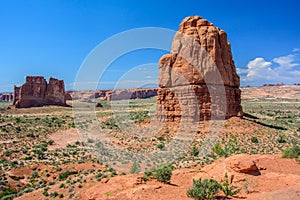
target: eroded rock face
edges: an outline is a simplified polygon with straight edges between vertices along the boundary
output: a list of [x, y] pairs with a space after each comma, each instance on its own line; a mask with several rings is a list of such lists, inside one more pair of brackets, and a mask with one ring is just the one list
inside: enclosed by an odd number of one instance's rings
[[65, 92], [64, 83], [63, 81], [51, 77], [48, 84], [43, 76], [27, 76], [26, 81], [23, 85], [19, 87], [15, 86], [14, 91], [14, 99], [13, 104], [17, 108], [22, 108], [35, 107], [47, 105], [53, 105], [66, 106]]
[[173, 41], [171, 53], [162, 57], [159, 62], [159, 77], [158, 81], [159, 87], [158, 92], [157, 111], [156, 115], [160, 121], [178, 121], [182, 120], [194, 121], [216, 119], [223, 119], [235, 116], [242, 116], [242, 108], [240, 104], [240, 79], [236, 72], [235, 66], [232, 57], [231, 49], [225, 32], [206, 20], [198, 16], [194, 16], [185, 18], [180, 25], [179, 30], [175, 36]]
[[54, 78], [50, 78], [49, 81], [45, 95], [45, 98], [44, 98], [47, 103], [47, 104], [56, 105], [66, 105], [66, 101], [65, 98], [66, 98], [64, 82], [63, 80], [59, 80]]

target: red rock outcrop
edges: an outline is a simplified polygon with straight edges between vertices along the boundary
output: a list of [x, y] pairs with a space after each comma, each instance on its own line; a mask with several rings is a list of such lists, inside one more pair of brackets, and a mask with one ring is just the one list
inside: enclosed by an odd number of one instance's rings
[[227, 168], [231, 169], [236, 172], [241, 173], [251, 174], [255, 175], [259, 175], [260, 173], [258, 168], [253, 160], [249, 160], [248, 158], [238, 157], [237, 158], [233, 158], [230, 160], [229, 160], [226, 162]]
[[3, 101], [7, 102], [12, 101], [13, 101], [13, 94], [12, 93], [8, 93], [6, 94], [0, 94], [0, 100]]
[[242, 110], [240, 98], [240, 80], [233, 61], [230, 44], [227, 40], [227, 34], [206, 20], [198, 16], [186, 17], [182, 22], [178, 31], [173, 40], [171, 53], [162, 57], [159, 62], [159, 74], [158, 85], [159, 83], [157, 106], [157, 116], [160, 121], [178, 121], [183, 120], [194, 121], [216, 119], [223, 119], [235, 116], [242, 116]]
[[14, 89], [14, 97], [13, 105], [17, 108], [22, 108], [35, 107], [47, 105], [51, 105], [66, 106], [65, 93], [64, 83], [63, 80], [59, 80], [51, 77], [48, 84], [43, 76], [27, 76], [26, 81], [23, 85], [19, 87], [15, 86]]

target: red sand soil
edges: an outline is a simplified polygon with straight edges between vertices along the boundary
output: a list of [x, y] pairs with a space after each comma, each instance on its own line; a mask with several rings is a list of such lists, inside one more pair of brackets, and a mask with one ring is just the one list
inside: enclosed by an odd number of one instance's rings
[[[197, 168], [183, 169], [174, 170], [172, 175], [171, 184], [165, 184], [152, 180], [145, 183], [138, 182], [138, 178], [143, 176], [143, 174], [131, 174], [104, 179], [100, 182], [87, 183], [76, 195], [74, 199], [81, 200], [100, 200], [104, 199], [111, 200], [160, 200], [171, 199], [186, 200], [190, 199], [186, 196], [186, 192], [192, 185], [192, 180], [199, 178], [213, 178], [220, 181], [227, 172], [229, 177], [233, 177], [233, 184], [241, 188], [241, 192], [232, 199], [268, 199], [293, 200], [300, 199], [300, 164], [292, 159], [284, 159], [277, 155], [236, 155], [225, 159], [219, 159], [212, 164], [208, 165], [201, 169]], [[233, 170], [231, 163], [239, 163], [234, 167], [247, 170], [248, 164], [254, 162], [260, 174], [255, 176], [250, 174], [237, 172], [235, 168]], [[51, 199], [42, 195], [43, 190], [41, 189], [24, 195], [17, 199], [23, 200], [46, 199]], [[67, 194], [65, 199], [68, 199]]]

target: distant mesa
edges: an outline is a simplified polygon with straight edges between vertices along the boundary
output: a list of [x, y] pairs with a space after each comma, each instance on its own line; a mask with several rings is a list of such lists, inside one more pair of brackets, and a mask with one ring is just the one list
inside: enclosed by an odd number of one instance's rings
[[265, 84], [261, 85], [264, 87], [275, 86], [284, 86], [284, 83], [282, 82], [278, 83], [272, 84]]
[[16, 108], [22, 108], [37, 107], [49, 105], [68, 106], [66, 103], [66, 94], [65, 90], [64, 81], [56, 79], [51, 77], [48, 84], [43, 76], [26, 76], [26, 81], [21, 87], [14, 86], [14, 95], [13, 106]]
[[157, 96], [158, 89], [156, 88], [135, 88], [131, 89], [126, 89], [108, 90], [88, 91], [75, 91], [77, 92], [71, 91], [67, 92], [67, 96], [68, 95], [70, 99], [76, 100], [80, 99], [86, 101], [88, 101], [92, 99], [97, 99], [108, 102], [118, 100], [140, 99], [144, 99], [149, 98], [156, 96]]
[[173, 40], [171, 53], [166, 55], [162, 56], [159, 62], [159, 74], [158, 83], [159, 85], [157, 103], [157, 110], [156, 114], [159, 121], [166, 121], [170, 122], [184, 120], [190, 121], [209, 120], [214, 116], [221, 119], [228, 118], [234, 116], [242, 116], [241, 98], [240, 83], [240, 79], [236, 72], [235, 65], [232, 56], [230, 44], [227, 39], [225, 31], [221, 30], [206, 20], [198, 16], [192, 16], [184, 19], [180, 25], [179, 30]]
[[114, 90], [106, 92], [106, 97], [105, 95], [106, 101], [118, 100], [131, 99], [143, 99], [150, 98], [154, 96], [157, 96], [157, 91], [159, 90], [152, 88], [144, 88], [142, 89], [130, 89]]

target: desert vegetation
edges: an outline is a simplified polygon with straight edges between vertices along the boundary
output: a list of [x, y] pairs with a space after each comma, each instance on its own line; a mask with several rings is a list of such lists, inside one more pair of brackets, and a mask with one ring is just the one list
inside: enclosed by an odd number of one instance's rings
[[[154, 114], [150, 109], [156, 105], [156, 98], [150, 98], [141, 100], [117, 101], [112, 104], [97, 100], [90, 102], [80, 102], [79, 109], [85, 110], [87, 106], [94, 109], [96, 119], [91, 119], [84, 114], [74, 121], [73, 108], [58, 107], [54, 106], [28, 109], [6, 110], [8, 102], [1, 102], [0, 131], [1, 146], [0, 151], [0, 199], [11, 199], [39, 189], [43, 197], [73, 199], [76, 193], [93, 184], [104, 182], [113, 177], [128, 174], [126, 173], [137, 174], [142, 173], [142, 181], [147, 182], [153, 180], [166, 184], [172, 184], [171, 180], [174, 169], [199, 167], [203, 167], [212, 163], [221, 158], [226, 158], [236, 154], [281, 154], [283, 158], [291, 158], [299, 161], [299, 128], [300, 120], [299, 103], [297, 99], [247, 99], [242, 102], [245, 115], [244, 119], [234, 118], [226, 120], [216, 140], [207, 155], [201, 155], [201, 150], [207, 131], [208, 122], [201, 122], [193, 140], [185, 154], [174, 160], [172, 164], [161, 164], [165, 161], [156, 159], [140, 162], [140, 160], [129, 160], [130, 153], [159, 151], [163, 153], [173, 137], [176, 133], [177, 128], [163, 127], [154, 135], [140, 137], [138, 135], [152, 131], [148, 126]], [[86, 130], [96, 123], [100, 127], [102, 132], [109, 138], [112, 143], [123, 150], [124, 157], [113, 157], [118, 154], [111, 153], [112, 161], [106, 161], [96, 156], [92, 150], [101, 149], [104, 144], [96, 137], [86, 137], [81, 140], [68, 138], [71, 142], [62, 143], [60, 147], [55, 145], [62, 141], [55, 136], [66, 134], [75, 128]], [[222, 181], [218, 181], [211, 179], [197, 179], [193, 181], [193, 187], [186, 191], [187, 196], [196, 199], [212, 199], [218, 196], [224, 197], [233, 196], [241, 189], [229, 184], [227, 174]], [[118, 163], [127, 166], [127, 170], [115, 169]], [[124, 129], [121, 127], [129, 123], [134, 124]], [[101, 103], [102, 107], [95, 108], [95, 103]], [[124, 110], [125, 105], [130, 109]], [[108, 196], [114, 195], [108, 192]]]

